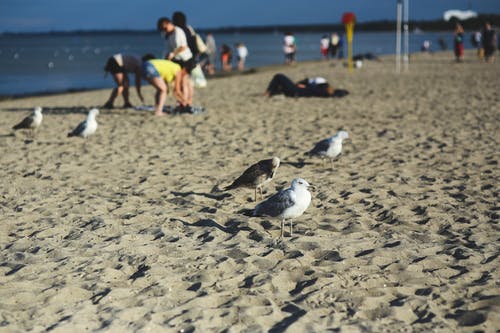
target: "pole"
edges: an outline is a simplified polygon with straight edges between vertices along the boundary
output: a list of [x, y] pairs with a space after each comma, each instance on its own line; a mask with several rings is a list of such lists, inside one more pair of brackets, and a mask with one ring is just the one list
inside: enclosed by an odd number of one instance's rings
[[404, 0], [404, 7], [403, 5], [404, 11], [404, 54], [403, 59], [404, 67], [404, 71], [408, 71], [409, 67], [409, 0]]
[[353, 51], [352, 47], [353, 41], [353, 37], [354, 23], [349, 23], [347, 24], [346, 25], [346, 32], [348, 44], [348, 68], [351, 73], [353, 70]]
[[402, 6], [402, 0], [398, 0], [397, 3], [397, 15], [396, 36], [396, 71], [399, 75], [400, 72], [401, 66], [401, 26]]

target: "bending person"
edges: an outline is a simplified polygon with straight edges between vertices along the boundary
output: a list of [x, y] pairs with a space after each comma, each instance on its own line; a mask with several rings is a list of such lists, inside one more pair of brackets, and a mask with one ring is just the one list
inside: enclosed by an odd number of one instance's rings
[[134, 55], [122, 54], [115, 54], [107, 60], [104, 70], [111, 73], [117, 86], [112, 91], [108, 101], [104, 104], [104, 108], [112, 109], [114, 102], [119, 95], [123, 95], [124, 103], [123, 108], [133, 107], [129, 99], [129, 89], [130, 81], [127, 73], [131, 73], [135, 74], [135, 84], [138, 95], [141, 101], [143, 102], [143, 98], [141, 92], [141, 71], [142, 61], [140, 57]]
[[334, 89], [325, 79], [320, 77], [314, 78], [307, 78], [295, 83], [282, 73], [275, 75], [269, 84], [264, 94], [265, 95], [270, 97], [274, 95], [281, 94], [290, 97], [345, 97], [349, 92], [343, 89]]
[[172, 61], [163, 59], [148, 59], [148, 57], [143, 57], [144, 62], [142, 68], [144, 78], [156, 89], [155, 102], [155, 115], [159, 116], [163, 116], [163, 109], [169, 89], [169, 83], [174, 83], [173, 94], [179, 105], [183, 107], [187, 107], [191, 105], [192, 101], [192, 96], [186, 89], [186, 85], [191, 83], [189, 81], [189, 76], [186, 69], [181, 67], [180, 65]]

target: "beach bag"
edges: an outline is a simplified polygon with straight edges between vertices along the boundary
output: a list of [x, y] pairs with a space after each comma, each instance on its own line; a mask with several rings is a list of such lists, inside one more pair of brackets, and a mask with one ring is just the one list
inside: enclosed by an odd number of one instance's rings
[[196, 33], [195, 35], [196, 43], [199, 53], [208, 53], [208, 48], [203, 40], [200, 36], [200, 35]]
[[192, 81], [195, 87], [199, 88], [203, 88], [207, 86], [207, 81], [199, 64], [197, 64], [195, 68], [191, 71], [191, 75]]

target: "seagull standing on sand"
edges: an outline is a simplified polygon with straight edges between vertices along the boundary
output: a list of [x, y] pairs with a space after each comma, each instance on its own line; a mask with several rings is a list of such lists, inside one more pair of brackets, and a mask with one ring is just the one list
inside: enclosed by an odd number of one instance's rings
[[319, 156], [323, 159], [326, 157], [330, 158], [331, 163], [333, 169], [333, 159], [340, 155], [342, 151], [342, 141], [350, 137], [346, 131], [339, 131], [337, 134], [326, 139], [320, 141], [316, 143], [315, 147], [306, 154], [309, 155], [315, 155]]
[[98, 126], [97, 122], [95, 118], [99, 113], [99, 109], [94, 108], [89, 111], [89, 112], [85, 121], [82, 121], [72, 132], [68, 133], [68, 137], [79, 136], [85, 138], [86, 138], [91, 135], [93, 135], [96, 131]]
[[280, 191], [257, 205], [254, 211], [254, 216], [264, 216], [279, 217], [282, 219], [281, 226], [281, 239], [284, 234], [285, 220], [290, 218], [290, 236], [292, 236], [293, 228], [293, 219], [301, 216], [308, 207], [311, 201], [311, 194], [308, 190], [310, 184], [302, 178], [297, 178], [292, 181], [290, 188]]
[[35, 136], [34, 135], [35, 130], [41, 125], [43, 118], [42, 112], [42, 108], [40, 107], [35, 107], [34, 111], [28, 116], [24, 118], [21, 122], [12, 127], [13, 130], [26, 129], [30, 130], [31, 137]]
[[277, 157], [273, 157], [272, 159], [262, 160], [252, 165], [245, 170], [242, 175], [237, 178], [232, 184], [224, 188], [224, 190], [231, 190], [240, 187], [246, 187], [255, 189], [255, 202], [257, 199], [257, 190], [259, 190], [262, 198], [262, 186], [273, 179], [280, 164], [280, 159]]

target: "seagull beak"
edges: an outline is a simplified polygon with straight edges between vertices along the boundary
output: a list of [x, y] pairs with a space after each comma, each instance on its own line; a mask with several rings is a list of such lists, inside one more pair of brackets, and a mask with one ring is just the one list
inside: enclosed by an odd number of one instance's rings
[[310, 184], [309, 183], [308, 189], [310, 189], [312, 191], [316, 191], [316, 187], [314, 185]]

